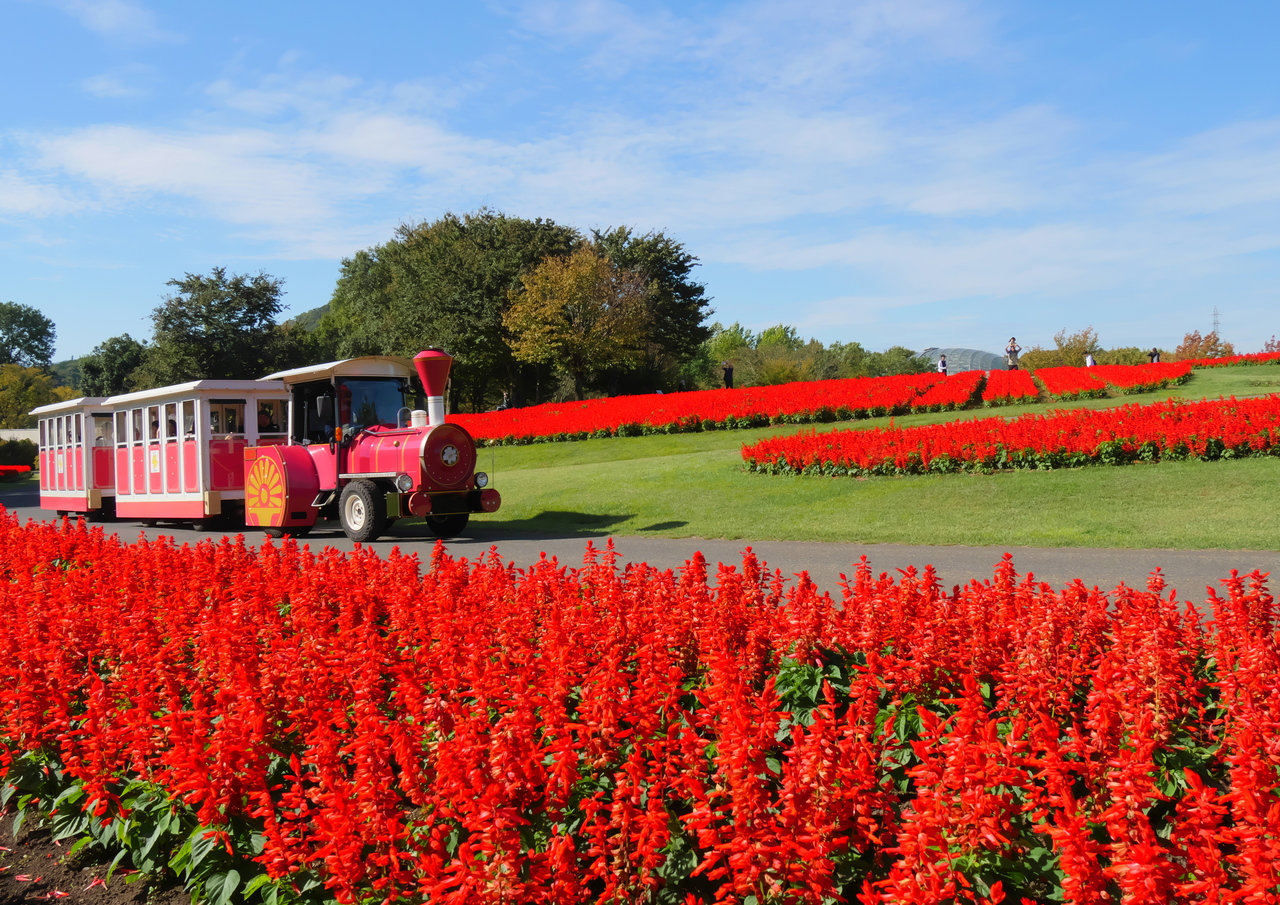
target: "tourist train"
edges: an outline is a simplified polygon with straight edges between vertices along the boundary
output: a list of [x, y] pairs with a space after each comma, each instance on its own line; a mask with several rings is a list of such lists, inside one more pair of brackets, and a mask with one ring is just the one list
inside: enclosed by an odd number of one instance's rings
[[[502, 501], [486, 473], [476, 471], [475, 441], [463, 427], [445, 422], [444, 394], [452, 359], [444, 352], [426, 349], [412, 360], [384, 356], [355, 358], [284, 371], [255, 380], [203, 380], [102, 398], [80, 398], [35, 408], [39, 432], [40, 505], [61, 515], [82, 514], [91, 520], [128, 519], [151, 525], [161, 521], [211, 525], [216, 519], [237, 519], [274, 537], [306, 535], [321, 519], [337, 519], [349, 539], [373, 541], [398, 517], [422, 517], [436, 537], [450, 538], [464, 531], [471, 513], [497, 511]], [[425, 409], [413, 379], [415, 372], [425, 393]]]

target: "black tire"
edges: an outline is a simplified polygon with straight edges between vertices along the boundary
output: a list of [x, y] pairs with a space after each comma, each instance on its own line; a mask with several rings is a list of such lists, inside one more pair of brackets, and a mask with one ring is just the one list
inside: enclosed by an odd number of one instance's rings
[[113, 521], [115, 517], [113, 504], [104, 503], [101, 508], [89, 512], [87, 516], [88, 521], [96, 523], [103, 523]]
[[428, 515], [425, 520], [429, 529], [437, 538], [446, 539], [456, 537], [464, 531], [469, 521], [469, 513], [457, 513], [441, 515]]
[[157, 527], [160, 521], [156, 519], [144, 519], [140, 521], [144, 527], [151, 528]]
[[339, 513], [341, 526], [347, 537], [354, 541], [363, 543], [373, 541], [386, 530], [387, 520], [384, 494], [371, 481], [357, 480], [345, 485], [339, 501]]
[[262, 529], [265, 535], [272, 538], [295, 537], [304, 537], [310, 534], [313, 526], [291, 526], [285, 527], [269, 526]]

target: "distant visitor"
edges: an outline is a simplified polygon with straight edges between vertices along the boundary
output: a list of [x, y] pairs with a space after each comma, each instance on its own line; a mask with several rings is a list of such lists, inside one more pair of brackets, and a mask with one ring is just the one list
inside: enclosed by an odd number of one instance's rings
[[1018, 369], [1018, 359], [1021, 348], [1016, 342], [1016, 338], [1011, 337], [1008, 345], [1005, 350], [1005, 357], [1006, 365], [1009, 370], [1014, 370]]

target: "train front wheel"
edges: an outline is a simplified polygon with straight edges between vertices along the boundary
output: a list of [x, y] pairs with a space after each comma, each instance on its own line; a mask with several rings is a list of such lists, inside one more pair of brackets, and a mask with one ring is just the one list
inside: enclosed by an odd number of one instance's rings
[[351, 482], [344, 487], [339, 502], [339, 514], [341, 526], [344, 532], [351, 540], [359, 542], [371, 542], [383, 533], [387, 525], [386, 509], [384, 496], [373, 482], [361, 480]]
[[427, 526], [436, 537], [443, 539], [454, 538], [464, 531], [469, 521], [469, 513], [457, 513], [441, 515], [427, 515], [426, 520]]

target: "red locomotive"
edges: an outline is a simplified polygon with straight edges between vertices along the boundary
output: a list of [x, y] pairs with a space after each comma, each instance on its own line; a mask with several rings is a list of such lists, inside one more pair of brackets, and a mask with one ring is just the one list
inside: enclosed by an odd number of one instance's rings
[[[502, 500], [484, 472], [476, 472], [476, 444], [464, 428], [444, 421], [444, 390], [452, 359], [443, 352], [428, 349], [409, 361], [390, 357], [355, 358], [277, 373], [255, 381], [201, 381], [105, 398], [83, 398], [34, 409], [40, 421], [40, 506], [65, 514], [79, 512], [89, 516], [206, 523], [218, 517], [242, 514], [245, 524], [275, 536], [307, 534], [320, 518], [337, 518], [348, 538], [373, 541], [398, 517], [423, 517], [434, 534], [446, 538], [462, 533], [472, 512], [496, 512]], [[415, 368], [427, 395], [422, 409], [412, 379]]]

